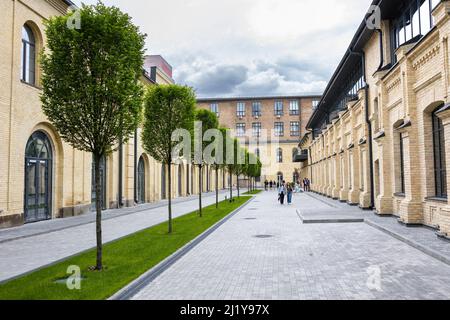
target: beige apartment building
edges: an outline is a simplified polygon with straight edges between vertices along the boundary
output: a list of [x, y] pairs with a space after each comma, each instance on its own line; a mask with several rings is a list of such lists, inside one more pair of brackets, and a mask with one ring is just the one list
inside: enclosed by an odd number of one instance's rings
[[315, 107], [320, 100], [320, 96], [279, 96], [277, 97], [252, 97], [230, 98], [207, 98], [198, 100], [198, 107], [209, 110], [217, 114], [221, 126], [231, 129], [233, 133], [249, 151], [259, 156], [263, 163], [263, 167], [261, 180], [294, 182], [302, 180], [298, 161], [301, 155], [298, 146], [301, 139], [306, 133], [306, 125]]
[[[92, 187], [92, 155], [74, 149], [64, 142], [41, 111], [40, 96], [41, 92], [38, 54], [45, 47], [46, 39], [43, 21], [52, 16], [65, 14], [72, 2], [61, 0], [1, 0], [0, 9], [2, 13], [0, 69], [0, 141], [0, 229], [38, 221], [79, 215], [91, 211], [91, 205], [97, 197]], [[140, 142], [140, 128], [136, 136], [114, 153], [103, 160], [101, 177], [103, 188], [102, 201], [104, 209], [111, 209], [157, 201], [167, 198], [167, 167], [157, 162], [144, 152]], [[143, 68], [141, 82], [147, 86], [172, 83], [172, 67], [160, 56], [147, 56]], [[186, 164], [173, 167], [173, 197], [182, 197], [199, 192], [198, 187], [198, 169]], [[212, 190], [215, 184], [214, 175], [205, 168], [203, 190]], [[221, 171], [219, 185], [221, 189], [228, 184]]]
[[[310, 132], [301, 142], [300, 146], [307, 156], [302, 165], [302, 172], [310, 176], [313, 190], [327, 196], [365, 208], [374, 208], [379, 215], [395, 215], [404, 225], [425, 225], [435, 229], [439, 236], [448, 238], [450, 234], [450, 204], [448, 194], [450, 179], [450, 72], [449, 47], [450, 25], [450, 1], [426, 0], [402, 0], [378, 1], [372, 3], [379, 11], [373, 11], [371, 17], [361, 23], [346, 53], [334, 74], [317, 108], [306, 127]], [[374, 28], [374, 15], [380, 13], [381, 24]]]

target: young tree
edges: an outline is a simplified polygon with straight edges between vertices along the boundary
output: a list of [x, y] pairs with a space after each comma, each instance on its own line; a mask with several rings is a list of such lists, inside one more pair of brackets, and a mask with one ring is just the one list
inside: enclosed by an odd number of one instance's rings
[[[219, 124], [216, 114], [208, 110], [202, 109], [198, 109], [195, 114], [195, 121], [201, 123], [202, 132], [197, 132], [197, 137], [193, 136], [199, 141], [192, 140], [194, 141], [194, 146], [193, 150], [194, 154], [194, 164], [199, 167], [199, 189], [200, 187], [199, 196], [199, 214], [202, 218], [202, 205], [203, 173], [202, 173], [204, 165], [208, 165], [203, 157], [203, 153], [205, 149], [209, 145], [210, 141], [205, 141], [204, 137], [206, 132], [211, 129], [218, 129]], [[195, 143], [197, 143], [198, 148], [195, 148]]]
[[[144, 122], [142, 134], [143, 145], [145, 150], [155, 159], [168, 168], [168, 232], [172, 233], [173, 229], [172, 222], [172, 175], [171, 171], [173, 162], [178, 159], [173, 159], [173, 153], [179, 142], [172, 138], [173, 134], [179, 129], [185, 129], [192, 133], [195, 115], [196, 96], [192, 88], [176, 85], [162, 85], [160, 86], [154, 86], [149, 88], [145, 97]], [[186, 157], [191, 154], [183, 154]]]
[[240, 188], [239, 184], [240, 180], [239, 179], [241, 175], [245, 173], [247, 155], [248, 151], [240, 146], [240, 143], [236, 138], [235, 143], [235, 161], [233, 171], [236, 176], [237, 180], [237, 187], [238, 197], [240, 197]]
[[[79, 10], [81, 29], [68, 28], [69, 15], [54, 17], [46, 21], [47, 51], [42, 53], [42, 82], [43, 90], [41, 98], [43, 111], [63, 139], [76, 149], [92, 153], [95, 171], [95, 191], [98, 196], [102, 193], [100, 181], [100, 159], [116, 150], [118, 145], [128, 140], [139, 124], [142, 110], [142, 88], [138, 81], [142, 71], [145, 35], [141, 34], [128, 15], [123, 13], [117, 8], [98, 4], [94, 6], [82, 6]], [[97, 243], [96, 270], [103, 270], [102, 254], [101, 197], [96, 196], [96, 237]]]

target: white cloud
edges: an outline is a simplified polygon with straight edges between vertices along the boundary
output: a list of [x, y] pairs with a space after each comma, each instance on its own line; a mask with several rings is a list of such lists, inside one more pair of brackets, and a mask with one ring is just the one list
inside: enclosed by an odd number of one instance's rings
[[[253, 94], [257, 95], [274, 94], [320, 93], [337, 65], [372, 0], [229, 0], [225, 1], [195, 0], [136, 1], [124, 0], [104, 0], [105, 4], [118, 6], [133, 17], [133, 22], [140, 26], [142, 31], [148, 34], [147, 47], [149, 53], [161, 54], [173, 65], [175, 80], [194, 86], [202, 96]], [[86, 0], [85, 3], [95, 3], [97, 0]]]

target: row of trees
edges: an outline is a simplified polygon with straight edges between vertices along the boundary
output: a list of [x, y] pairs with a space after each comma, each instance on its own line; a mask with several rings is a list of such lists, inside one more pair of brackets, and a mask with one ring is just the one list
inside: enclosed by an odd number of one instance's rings
[[[201, 152], [212, 145], [203, 139], [209, 129], [218, 129], [223, 139], [214, 138], [216, 144], [222, 140], [225, 155], [227, 145], [233, 145], [234, 158], [225, 165], [218, 161], [207, 163], [201, 158], [193, 163], [199, 167], [200, 192], [199, 197], [199, 214], [202, 215], [202, 167], [209, 164], [216, 172], [216, 206], [218, 206], [218, 173], [220, 169], [227, 170], [230, 175], [245, 176], [252, 181], [260, 175], [262, 165], [256, 156], [241, 148], [237, 140], [230, 141], [231, 137], [226, 129], [220, 128], [215, 114], [205, 110], [196, 110], [196, 99], [194, 91], [190, 88], [175, 85], [163, 86], [154, 86], [145, 91], [139, 80], [142, 75], [145, 36], [132, 22], [130, 17], [114, 7], [108, 7], [100, 2], [96, 5], [82, 6], [77, 12], [82, 28], [70, 28], [71, 14], [49, 19], [46, 23], [47, 47], [48, 51], [41, 54], [41, 62], [43, 71], [42, 82], [43, 90], [41, 99], [43, 111], [63, 139], [76, 149], [92, 153], [95, 171], [95, 194], [101, 194], [100, 171], [100, 160], [115, 151], [135, 134], [137, 128], [142, 125], [142, 139], [144, 148], [152, 157], [168, 166], [169, 184], [168, 227], [169, 233], [173, 231], [171, 197], [171, 167], [178, 159], [173, 159], [173, 150], [179, 144], [171, 138], [176, 129], [185, 129], [195, 137], [195, 120], [202, 123], [201, 141], [200, 146]], [[102, 214], [100, 197], [96, 197], [96, 235], [97, 243], [96, 270], [103, 270], [102, 253]], [[244, 154], [244, 161], [237, 161], [240, 154]], [[233, 200], [232, 187], [230, 183], [230, 200]]]

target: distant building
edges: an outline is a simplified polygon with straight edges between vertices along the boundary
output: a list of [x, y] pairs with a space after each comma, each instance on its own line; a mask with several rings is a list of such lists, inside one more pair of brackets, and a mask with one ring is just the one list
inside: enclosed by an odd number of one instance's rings
[[313, 111], [313, 107], [319, 102], [321, 96], [306, 96], [299, 95], [295, 96], [222, 98], [207, 98], [197, 100], [198, 107], [212, 111], [218, 115], [221, 126], [234, 130], [235, 134], [242, 142], [247, 144], [249, 151], [260, 156], [264, 163], [262, 181], [266, 180], [294, 182], [303, 179], [300, 175], [300, 165], [297, 161], [300, 155], [298, 147], [300, 141], [306, 133], [306, 125]]

